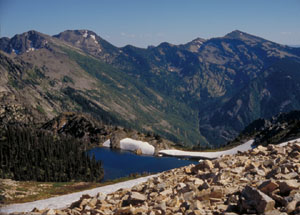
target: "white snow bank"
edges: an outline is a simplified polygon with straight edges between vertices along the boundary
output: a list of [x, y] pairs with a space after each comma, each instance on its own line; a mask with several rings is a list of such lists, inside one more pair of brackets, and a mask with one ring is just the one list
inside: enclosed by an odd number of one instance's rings
[[[120, 141], [120, 149], [131, 151], [135, 152], [138, 148], [139, 149], [142, 151], [142, 154], [149, 155], [153, 155], [155, 151], [155, 147], [151, 145], [147, 142], [140, 141], [129, 138], [125, 138]], [[103, 143], [103, 147], [110, 147], [110, 140], [108, 140]]]
[[285, 146], [289, 143], [291, 143], [300, 142], [300, 138], [298, 138], [293, 140], [292, 140], [278, 144], [280, 146]]
[[87, 194], [91, 196], [95, 196], [96, 194], [100, 192], [106, 194], [114, 192], [122, 188], [130, 188], [138, 184], [142, 183], [146, 181], [150, 178], [157, 176], [159, 174], [155, 174], [157, 175], [154, 175], [143, 177], [136, 179], [118, 183], [110, 185], [83, 191], [74, 193], [46, 199], [37, 201], [19, 204], [14, 204], [10, 205], [0, 208], [0, 214], [8, 213], [21, 212], [29, 212], [36, 208], [41, 210], [46, 208], [51, 209], [59, 209], [67, 207], [71, 205], [71, 203], [75, 202], [75, 201], [79, 200], [82, 195]]
[[140, 149], [142, 152], [142, 154], [151, 155], [153, 155], [155, 151], [155, 150], [154, 146], [151, 145], [147, 142], [140, 141], [129, 138], [125, 138], [120, 141], [120, 148], [124, 150], [133, 151], [137, 151], [135, 150]]
[[163, 150], [159, 151], [159, 154], [178, 157], [186, 157], [205, 158], [212, 159], [217, 158], [223, 155], [230, 155], [235, 154], [239, 151], [244, 152], [242, 151], [246, 151], [252, 148], [251, 145], [254, 141], [255, 140], [251, 140], [243, 144], [228, 150], [215, 152], [196, 152], [190, 151], [172, 150]]

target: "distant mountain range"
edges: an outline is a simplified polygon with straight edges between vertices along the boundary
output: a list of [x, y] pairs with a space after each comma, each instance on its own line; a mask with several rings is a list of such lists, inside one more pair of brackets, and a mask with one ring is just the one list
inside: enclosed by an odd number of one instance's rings
[[142, 131], [157, 133], [175, 142], [190, 145], [194, 144], [220, 146], [231, 140], [251, 122], [262, 117], [268, 117], [283, 112], [300, 109], [300, 49], [278, 44], [240, 31], [234, 31], [222, 37], [207, 40], [199, 38], [183, 45], [175, 45], [164, 42], [155, 47], [139, 48], [130, 45], [120, 48], [111, 44], [92, 31], [84, 30], [68, 30], [52, 37], [35, 31], [30, 31], [8, 38], [0, 38], [0, 102], [0, 120], [5, 123], [21, 122], [34, 123], [44, 122], [64, 111], [86, 112], [107, 123], [122, 125]]

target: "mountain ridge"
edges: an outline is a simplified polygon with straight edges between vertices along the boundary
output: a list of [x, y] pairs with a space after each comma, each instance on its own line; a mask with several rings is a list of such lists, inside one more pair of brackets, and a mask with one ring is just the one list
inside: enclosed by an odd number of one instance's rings
[[[235, 106], [228, 104], [241, 92], [248, 94], [252, 89], [245, 93], [243, 89], [250, 85], [254, 80], [279, 61], [285, 59], [295, 62], [295, 69], [300, 59], [300, 53], [298, 49], [285, 46], [239, 31], [234, 31], [222, 37], [214, 38], [206, 40], [199, 38], [185, 44], [173, 45], [165, 42], [147, 49], [134, 47], [129, 45], [119, 48], [111, 44], [90, 30], [67, 30], [53, 37], [35, 32], [26, 33], [16, 36], [14, 40], [6, 38], [0, 38], [0, 49], [8, 54], [12, 60], [21, 60], [42, 72], [25, 71], [31, 80], [36, 95], [46, 95], [46, 97], [34, 96], [38, 101], [33, 109], [37, 109], [38, 105], [42, 107], [50, 118], [63, 111], [82, 111], [96, 115], [106, 115], [115, 121], [147, 131], [156, 132], [176, 142], [190, 145], [201, 143], [219, 146], [230, 140], [256, 117], [262, 116], [247, 112], [247, 107], [241, 110], [246, 117], [237, 127], [228, 126], [229, 120], [218, 120], [219, 126], [214, 126], [213, 119], [217, 117], [219, 109], [224, 112], [232, 111]], [[8, 85], [10, 90], [13, 82], [6, 82], [2, 85]], [[21, 76], [15, 82], [22, 82], [25, 76]], [[10, 72], [4, 70], [5, 75], [10, 76]], [[21, 51], [17, 53], [12, 53], [13, 49]], [[14, 89], [12, 93], [23, 90]], [[37, 73], [42, 74], [39, 78]]]

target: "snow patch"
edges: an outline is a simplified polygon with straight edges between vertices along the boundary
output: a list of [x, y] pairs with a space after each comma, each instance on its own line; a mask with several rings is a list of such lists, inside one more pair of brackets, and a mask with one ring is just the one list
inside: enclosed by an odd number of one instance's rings
[[18, 55], [20, 54], [20, 51], [18, 50], [12, 49], [12, 53], [13, 52]]
[[110, 147], [110, 139], [109, 139], [105, 141], [102, 146], [105, 147]]
[[278, 145], [282, 147], [288, 145], [290, 143], [297, 143], [298, 142], [299, 143], [300, 142], [300, 138], [299, 138], [292, 140], [278, 144]]
[[214, 152], [195, 152], [191, 151], [173, 150], [163, 150], [159, 151], [160, 154], [177, 157], [190, 157], [201, 158], [214, 159], [219, 157], [223, 155], [230, 155], [235, 154], [239, 151], [244, 152], [242, 151], [247, 151], [253, 148], [251, 146], [254, 141], [255, 140], [251, 140], [243, 144], [233, 148], [229, 150]]
[[28, 49], [27, 48], [26, 52], [34, 51], [36, 49], [32, 47]]
[[94, 41], [97, 45], [98, 44], [98, 40], [97, 42], [95, 35], [89, 35]]
[[154, 146], [151, 145], [147, 142], [140, 141], [129, 138], [125, 138], [120, 141], [120, 148], [124, 150], [133, 151], [135, 151], [139, 149], [142, 151], [142, 154], [151, 155], [153, 155], [155, 150]]
[[[125, 138], [120, 141], [120, 149], [136, 152], [135, 151], [139, 149], [142, 151], [142, 154], [149, 155], [153, 155], [155, 151], [155, 150], [154, 146], [151, 145], [147, 142], [140, 141], [129, 138]], [[103, 144], [103, 147], [110, 147], [110, 140], [106, 140]]]
[[86, 37], [88, 36], [87, 29], [83, 35], [84, 38], [88, 38]]

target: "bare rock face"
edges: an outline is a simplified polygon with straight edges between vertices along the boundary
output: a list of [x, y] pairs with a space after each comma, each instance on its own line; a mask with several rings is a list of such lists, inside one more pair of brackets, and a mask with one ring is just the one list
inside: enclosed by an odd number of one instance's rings
[[126, 137], [126, 133], [122, 131], [117, 131], [119, 132], [115, 132], [110, 139], [111, 144], [111, 148], [118, 149], [120, 149], [120, 141]]
[[[228, 155], [216, 160], [206, 160], [198, 164], [171, 170], [162, 173], [158, 176], [151, 178], [146, 182], [137, 185], [129, 189], [121, 189], [113, 193], [105, 195], [100, 193], [95, 197], [86, 195], [66, 209], [62, 210], [53, 210], [58, 214], [67, 214], [71, 215], [90, 214], [110, 215], [114, 214], [123, 215], [133, 214], [140, 215], [194, 215], [211, 214], [226, 215], [249, 214], [284, 215], [293, 215], [300, 214], [300, 155], [294, 152], [298, 150], [298, 146], [292, 143], [282, 148], [278, 146], [261, 147], [235, 155]], [[33, 211], [37, 215], [50, 212], [44, 209], [43, 211]], [[282, 153], [274, 153], [274, 151], [280, 152]]]

